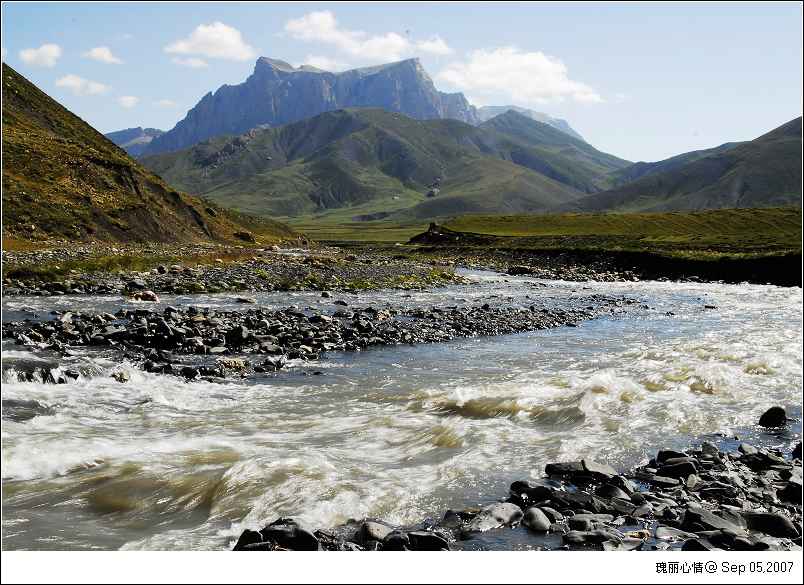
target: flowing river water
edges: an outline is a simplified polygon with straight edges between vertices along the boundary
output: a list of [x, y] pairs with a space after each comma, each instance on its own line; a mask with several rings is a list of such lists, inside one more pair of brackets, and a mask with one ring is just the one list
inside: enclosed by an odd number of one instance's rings
[[[3, 342], [3, 401], [36, 400], [50, 409], [28, 420], [12, 420], [4, 410], [2, 439], [3, 545], [8, 549], [229, 549], [244, 527], [259, 528], [280, 516], [299, 518], [313, 527], [330, 527], [351, 518], [378, 517], [401, 525], [440, 515], [447, 509], [490, 502], [505, 495], [511, 480], [542, 476], [546, 462], [592, 457], [624, 470], [650, 457], [658, 447], [684, 447], [699, 436], [748, 430], [768, 406], [779, 404], [800, 421], [802, 382], [802, 289], [769, 286], [654, 282], [613, 283], [544, 281], [485, 272], [465, 272], [476, 283], [423, 292], [386, 291], [342, 296], [350, 305], [445, 306], [477, 302], [558, 305], [567, 297], [601, 293], [638, 298], [640, 307], [622, 316], [594, 320], [578, 325], [509, 336], [463, 339], [440, 344], [375, 348], [356, 353], [325, 355], [319, 362], [299, 363], [277, 374], [218, 383], [185, 381], [178, 377], [150, 374], [101, 354], [77, 353], [58, 362], [60, 368], [80, 369], [84, 375], [64, 385], [19, 381], [17, 372], [39, 361], [46, 365], [55, 358]], [[48, 318], [51, 310], [115, 311], [128, 303], [117, 297], [64, 297], [6, 297], [2, 319]], [[334, 307], [317, 293], [267, 293], [255, 295], [260, 306]], [[161, 304], [241, 308], [230, 295], [195, 295], [163, 298]], [[109, 374], [123, 367], [131, 374], [128, 383], [117, 383]]]

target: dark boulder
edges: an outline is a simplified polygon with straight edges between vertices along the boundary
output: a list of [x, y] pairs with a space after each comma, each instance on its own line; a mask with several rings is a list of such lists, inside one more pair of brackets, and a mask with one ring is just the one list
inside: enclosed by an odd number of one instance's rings
[[526, 510], [522, 521], [523, 525], [532, 530], [539, 532], [545, 532], [549, 530], [552, 523], [544, 511], [537, 507], [531, 507]]
[[243, 531], [233, 549], [234, 551], [253, 550], [245, 547], [262, 542], [262, 536], [259, 532], [247, 529]]
[[758, 424], [763, 427], [768, 428], [776, 428], [784, 426], [787, 421], [786, 413], [783, 407], [775, 406], [768, 409], [760, 418]]
[[768, 535], [783, 538], [796, 538], [799, 534], [794, 523], [788, 518], [781, 514], [775, 513], [746, 512], [743, 515], [748, 525], [749, 529], [758, 531]]
[[294, 520], [280, 518], [267, 526], [260, 531], [264, 542], [272, 542], [283, 548], [299, 551], [314, 551], [319, 550], [319, 541], [312, 533], [301, 526]]
[[442, 536], [430, 531], [414, 531], [407, 534], [410, 542], [411, 550], [418, 551], [434, 551], [449, 550], [449, 542]]

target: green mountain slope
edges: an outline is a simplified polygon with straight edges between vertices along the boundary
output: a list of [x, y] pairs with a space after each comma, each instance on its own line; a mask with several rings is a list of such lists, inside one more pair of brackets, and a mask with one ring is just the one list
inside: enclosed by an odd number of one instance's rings
[[[527, 211], [543, 210], [600, 189], [608, 173], [629, 163], [595, 150], [591, 146], [549, 126], [511, 111], [479, 127], [448, 119], [420, 120], [378, 109], [351, 109], [328, 112], [299, 122], [275, 128], [255, 129], [239, 137], [218, 137], [183, 151], [145, 157], [142, 162], [174, 185], [246, 212], [292, 217], [339, 213], [345, 218], [379, 218], [394, 214], [419, 217], [435, 217], [456, 212]], [[514, 135], [506, 133], [505, 119], [520, 118], [527, 124]]]
[[770, 207], [795, 205], [801, 206], [801, 189], [802, 121], [799, 117], [760, 137], [725, 150], [720, 147], [714, 153], [668, 170], [647, 175], [621, 187], [582, 198], [562, 207], [568, 210], [599, 211], [659, 211]]
[[481, 124], [481, 128], [494, 131], [506, 137], [515, 147], [510, 150], [512, 160], [557, 180], [571, 185], [580, 190], [591, 193], [610, 187], [609, 173], [630, 166], [630, 162], [600, 151], [587, 143], [555, 128], [548, 124], [534, 120], [512, 109]]
[[[178, 241], [227, 240], [248, 237], [239, 221], [222, 209], [172, 189], [160, 178], [144, 168], [102, 135], [41, 91], [10, 67], [2, 64], [3, 86], [3, 221], [4, 237], [24, 240], [75, 239], [92, 239], [126, 241]], [[259, 228], [267, 238], [290, 235], [290, 229], [275, 222], [263, 221], [249, 226]]]
[[737, 142], [729, 142], [717, 147], [684, 153], [662, 160], [654, 162], [638, 162], [626, 167], [612, 172], [609, 176], [612, 188], [620, 187], [646, 176], [679, 168], [687, 164], [708, 156], [728, 151], [743, 143]]

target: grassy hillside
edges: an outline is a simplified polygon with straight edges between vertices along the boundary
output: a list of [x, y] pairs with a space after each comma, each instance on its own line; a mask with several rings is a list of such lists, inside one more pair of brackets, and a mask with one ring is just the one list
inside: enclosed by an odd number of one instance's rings
[[[213, 139], [184, 151], [143, 158], [143, 163], [175, 185], [239, 210], [288, 217], [313, 217], [336, 214], [344, 221], [394, 216], [401, 220], [469, 213], [541, 211], [602, 188], [608, 173], [628, 164], [558, 130], [510, 111], [478, 128], [455, 120], [415, 120], [402, 115], [375, 109], [355, 109], [330, 112], [280, 128], [256, 129], [238, 137]], [[515, 126], [518, 118], [526, 123], [514, 135], [506, 125]], [[425, 197], [433, 185], [440, 189], [436, 197]]]
[[593, 211], [660, 211], [729, 208], [770, 207], [801, 204], [801, 158], [802, 154], [801, 121], [800, 117], [756, 139], [684, 164], [678, 167], [645, 176], [622, 187], [588, 196], [562, 207], [566, 210]]
[[165, 242], [250, 239], [254, 233], [266, 239], [276, 239], [292, 234], [288, 227], [269, 220], [261, 220], [246, 228], [224, 209], [174, 190], [160, 178], [142, 167], [106, 138], [48, 96], [4, 63], [2, 67], [3, 85], [3, 237], [6, 242], [43, 242], [55, 239], [88, 240], [92, 239], [131, 242]]
[[622, 186], [646, 176], [676, 169], [702, 158], [728, 151], [743, 143], [731, 142], [709, 149], [688, 152], [655, 162], [638, 162], [610, 173], [609, 178], [612, 188]]
[[538, 215], [492, 216], [466, 216], [453, 219], [443, 224], [449, 229], [460, 232], [507, 237], [509, 245], [542, 249], [557, 249], [622, 250], [664, 252], [671, 254], [701, 256], [767, 254], [801, 251], [802, 213], [800, 208], [783, 208], [714, 210], [694, 212], [636, 213], [578, 213]]
[[482, 123], [481, 128], [493, 131], [504, 136], [511, 145], [507, 149], [510, 160], [544, 174], [560, 182], [568, 184], [584, 192], [592, 193], [611, 186], [609, 175], [613, 172], [630, 166], [629, 162], [596, 149], [584, 141], [559, 130], [548, 124], [537, 121], [515, 111], [511, 110]]

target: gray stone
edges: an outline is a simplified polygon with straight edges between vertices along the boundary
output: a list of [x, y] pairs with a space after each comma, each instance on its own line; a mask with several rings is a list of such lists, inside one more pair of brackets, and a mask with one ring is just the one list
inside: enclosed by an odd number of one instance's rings
[[497, 503], [485, 507], [480, 512], [467, 526], [467, 532], [481, 532], [505, 526], [510, 526], [518, 523], [523, 516], [522, 510], [514, 504], [508, 503]]
[[550, 529], [552, 522], [546, 513], [536, 506], [526, 509], [522, 523], [529, 529], [539, 532], [545, 532]]

